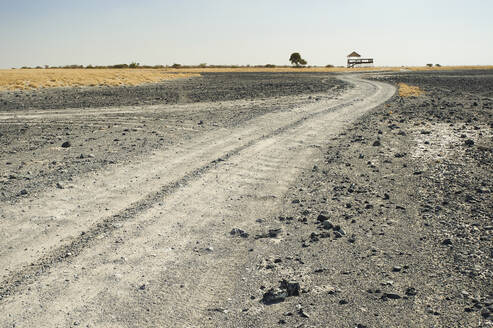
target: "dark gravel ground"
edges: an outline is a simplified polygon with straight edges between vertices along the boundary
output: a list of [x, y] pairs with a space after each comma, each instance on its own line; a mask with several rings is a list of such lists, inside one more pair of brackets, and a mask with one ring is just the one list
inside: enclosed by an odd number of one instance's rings
[[285, 242], [281, 248], [272, 248], [272, 253], [259, 263], [257, 299], [272, 298], [269, 289], [288, 292], [282, 280], [300, 284], [300, 296], [286, 296], [281, 303], [272, 306], [270, 323], [254, 315], [248, 320], [252, 326], [330, 327], [491, 327], [493, 318], [493, 117], [492, 100], [488, 97], [493, 87], [493, 71], [465, 72], [395, 74], [373, 77], [392, 83], [403, 82], [420, 87], [427, 93], [417, 98], [401, 98], [397, 96], [361, 119], [340, 136], [330, 141], [323, 161], [301, 177], [285, 200], [285, 207], [280, 217], [267, 219], [265, 224], [281, 228]]
[[[0, 201], [15, 201], [23, 192], [34, 193], [48, 186], [53, 186], [62, 181], [69, 181], [74, 176], [109, 165], [130, 161], [137, 156], [142, 156], [156, 149], [163, 149], [210, 130], [234, 126], [268, 112], [277, 111], [294, 104], [282, 100], [283, 96], [304, 94], [302, 102], [313, 102], [312, 95], [322, 92], [334, 96], [348, 86], [328, 74], [300, 73], [296, 74], [278, 73], [233, 73], [229, 74], [205, 74], [201, 77], [135, 87], [71, 88], [50, 89], [24, 92], [0, 92], [0, 114], [31, 115], [37, 111], [42, 111], [41, 116], [27, 119], [20, 117], [0, 121]], [[60, 109], [59, 114], [67, 113], [69, 108], [81, 108], [82, 112], [105, 105], [105, 109], [121, 108], [122, 112], [95, 112], [86, 116], [64, 115], [44, 116], [51, 109]], [[61, 147], [64, 142], [70, 142], [70, 147]]]
[[79, 108], [119, 106], [152, 105], [234, 100], [239, 99], [252, 99], [323, 92], [333, 87], [336, 82], [328, 73], [203, 73], [201, 77], [167, 81], [159, 83], [137, 86], [113, 87], [87, 87], [46, 89], [37, 91], [13, 91], [0, 93], [0, 111], [11, 111], [34, 108], [40, 109]]

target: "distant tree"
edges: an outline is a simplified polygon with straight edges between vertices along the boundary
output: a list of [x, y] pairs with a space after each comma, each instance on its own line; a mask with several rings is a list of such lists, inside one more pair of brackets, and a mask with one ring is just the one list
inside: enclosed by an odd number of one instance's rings
[[176, 63], [175, 63], [170, 67], [175, 68], [176, 68], [176, 69], [181, 67], [183, 65]]
[[131, 68], [136, 68], [140, 66], [140, 64], [136, 62], [131, 62], [128, 67]]
[[200, 63], [199, 66], [201, 68], [205, 68], [207, 65], [207, 63]]
[[301, 57], [300, 53], [296, 52], [294, 53], [292, 53], [289, 59], [290, 62], [294, 65], [298, 66], [302, 65], [306, 65], [307, 64], [306, 60], [305, 60]]

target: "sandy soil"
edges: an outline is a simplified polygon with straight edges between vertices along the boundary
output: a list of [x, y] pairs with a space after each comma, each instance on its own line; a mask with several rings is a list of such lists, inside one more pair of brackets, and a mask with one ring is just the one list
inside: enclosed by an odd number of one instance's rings
[[[491, 72], [450, 73], [377, 74], [365, 80], [347, 74], [337, 80], [329, 75], [211, 75], [217, 86], [197, 89], [172, 86], [161, 90], [182, 90], [174, 104], [97, 108], [43, 109], [48, 102], [34, 101], [25, 109], [7, 104], [0, 116], [2, 131], [2, 201], [0, 209], [1, 327], [116, 327], [154, 326], [171, 327], [260, 327], [285, 326], [386, 327], [487, 326], [491, 321], [492, 199], [491, 195], [492, 127]], [[425, 91], [420, 97], [400, 98], [392, 85], [402, 82]], [[71, 93], [60, 101], [73, 102]]]

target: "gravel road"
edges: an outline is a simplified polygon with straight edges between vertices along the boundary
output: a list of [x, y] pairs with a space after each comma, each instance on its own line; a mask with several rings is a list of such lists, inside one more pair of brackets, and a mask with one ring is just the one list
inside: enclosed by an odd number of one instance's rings
[[[346, 77], [343, 82], [353, 85], [343, 93], [326, 93], [311, 99], [289, 96], [275, 101], [279, 109], [252, 118], [236, 126], [215, 129], [194, 135], [179, 144], [157, 150], [141, 158], [77, 176], [56, 186], [1, 205], [2, 232], [0, 265], [4, 271], [1, 286], [3, 326], [63, 326], [80, 323], [101, 326], [114, 324], [132, 326], [142, 323], [167, 326], [198, 325], [217, 303], [231, 297], [242, 297], [235, 292], [249, 268], [248, 249], [230, 240], [230, 231], [237, 226], [253, 227], [257, 218], [277, 211], [281, 197], [301, 169], [308, 167], [320, 151], [320, 140], [336, 133], [362, 114], [392, 96], [395, 88], [385, 84]], [[95, 110], [69, 111], [32, 111], [1, 114], [4, 120], [51, 121], [66, 117], [80, 121], [96, 114]], [[146, 110], [163, 110], [152, 108], [110, 109], [102, 113], [133, 115]], [[183, 105], [190, 111], [212, 110], [206, 102], [195, 106]], [[224, 105], [237, 109], [248, 105], [241, 99]], [[185, 110], [180, 106], [170, 108], [168, 112]]]
[[[99, 88], [88, 89], [94, 100], [74, 101], [77, 90], [43, 90], [61, 98], [50, 110], [37, 92], [16, 97], [13, 93], [0, 94], [0, 131], [1, 135], [0, 274], [0, 327], [276, 327], [474, 327], [491, 325], [493, 302], [491, 166], [493, 162], [491, 73], [483, 72], [371, 74], [367, 76], [314, 74], [218, 74], [158, 86], [136, 87], [117, 100], [123, 89], [105, 89], [108, 99]], [[420, 86], [426, 93], [418, 98], [399, 98], [393, 86], [400, 82]], [[146, 106], [148, 99], [169, 94], [176, 95]], [[11, 98], [24, 98], [21, 106]]]

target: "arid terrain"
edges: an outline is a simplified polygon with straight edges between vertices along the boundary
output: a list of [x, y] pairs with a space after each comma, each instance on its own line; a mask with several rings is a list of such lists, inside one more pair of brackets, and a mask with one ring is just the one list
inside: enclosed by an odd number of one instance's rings
[[0, 91], [0, 327], [492, 327], [493, 311], [493, 69], [339, 73], [331, 72], [202, 72], [197, 76], [131, 86], [89, 86]]

